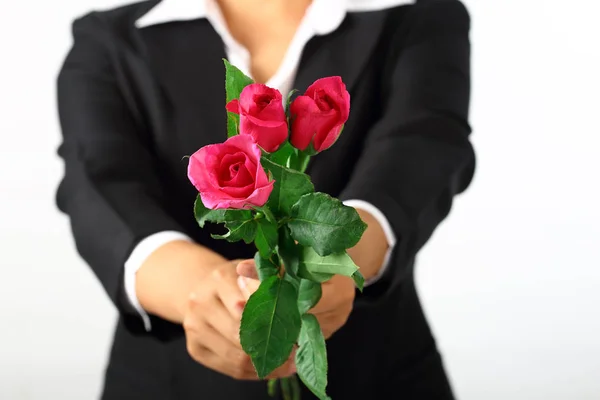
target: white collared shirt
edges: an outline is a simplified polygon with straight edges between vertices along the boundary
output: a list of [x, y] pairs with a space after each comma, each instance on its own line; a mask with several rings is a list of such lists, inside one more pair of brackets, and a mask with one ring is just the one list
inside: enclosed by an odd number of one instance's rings
[[[331, 33], [339, 27], [348, 12], [363, 12], [380, 10], [406, 4], [412, 4], [415, 0], [313, 0], [299, 26], [276, 73], [268, 80], [267, 85], [278, 89], [285, 96], [292, 88], [296, 75], [302, 52], [306, 44], [312, 37]], [[136, 27], [141, 28], [163, 23], [206, 18], [223, 40], [228, 61], [250, 77], [250, 53], [232, 37], [215, 0], [163, 0], [143, 16], [136, 21]], [[152, 330], [149, 317], [138, 301], [135, 289], [135, 274], [149, 255], [163, 245], [171, 241], [178, 240], [193, 240], [181, 232], [166, 231], [153, 234], [143, 240], [136, 246], [125, 264], [125, 289], [128, 299], [143, 319], [146, 330]], [[370, 203], [360, 200], [347, 200], [344, 204], [369, 212], [382, 226], [388, 242], [388, 250], [382, 267], [377, 275], [366, 282], [365, 285], [371, 284], [381, 277], [389, 263], [389, 258], [396, 243], [396, 237], [385, 215]]]

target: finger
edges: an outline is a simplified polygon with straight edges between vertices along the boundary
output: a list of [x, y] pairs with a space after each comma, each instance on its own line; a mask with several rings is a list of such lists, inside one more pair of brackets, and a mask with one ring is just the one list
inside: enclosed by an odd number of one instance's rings
[[238, 285], [240, 288], [246, 299], [247, 301], [251, 295], [258, 289], [260, 285], [260, 281], [253, 279], [247, 278], [243, 276], [239, 276], [238, 279]]
[[328, 281], [322, 284], [322, 295], [320, 301], [309, 311], [313, 314], [318, 314], [332, 312], [339, 308], [340, 306], [351, 305], [354, 299], [354, 283], [352, 279], [341, 275], [336, 275]]
[[216, 299], [215, 304], [210, 307], [210, 313], [204, 310], [205, 320], [207, 324], [232, 345], [240, 349], [241, 347], [239, 334], [240, 326], [240, 319], [232, 317], [231, 313], [226, 308], [220, 300]]
[[[250, 357], [241, 350], [233, 346], [211, 327], [206, 325], [196, 335], [192, 334], [187, 336], [187, 346], [190, 356], [196, 361], [207, 367], [237, 379], [244, 380], [257, 380], [258, 378], [250, 359]], [[201, 342], [197, 339], [201, 338]]]
[[259, 279], [254, 260], [248, 259], [250, 260], [245, 260], [237, 264], [236, 271], [238, 275], [257, 280]]
[[341, 321], [338, 321], [338, 316], [333, 313], [327, 313], [323, 314], [319, 314], [315, 315], [318, 321], [323, 335], [326, 340], [330, 338], [336, 330], [340, 328], [341, 324]]
[[237, 283], [237, 276], [234, 271], [227, 271], [223, 269], [218, 269], [213, 273], [213, 278], [216, 282], [216, 289], [218, 297], [233, 318], [241, 319], [241, 317], [246, 300]]

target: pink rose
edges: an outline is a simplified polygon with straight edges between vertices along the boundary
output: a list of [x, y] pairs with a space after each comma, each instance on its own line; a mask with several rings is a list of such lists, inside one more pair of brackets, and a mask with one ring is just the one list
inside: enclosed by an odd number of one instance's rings
[[251, 135], [261, 148], [268, 152], [275, 152], [279, 147], [288, 137], [288, 130], [287, 121], [283, 106], [281, 93], [277, 90], [262, 84], [255, 84], [247, 85], [241, 92], [239, 101], [235, 99], [231, 101], [226, 105], [226, 109], [231, 112], [240, 115], [240, 122], [239, 131], [241, 135]]
[[349, 116], [350, 108], [350, 96], [340, 76], [334, 76], [316, 80], [303, 95], [295, 99], [290, 106], [290, 111], [292, 124], [291, 129], [291, 142], [293, 146], [304, 151], [312, 143], [314, 149], [318, 152], [324, 151], [333, 145], [339, 136], [343, 127]]
[[210, 209], [248, 209], [254, 206], [261, 207], [266, 203], [273, 188], [274, 181], [269, 181], [267, 175], [260, 162], [261, 150], [249, 135], [236, 135], [223, 143], [204, 146], [192, 155], [188, 167], [188, 177], [199, 192], [204, 206]]

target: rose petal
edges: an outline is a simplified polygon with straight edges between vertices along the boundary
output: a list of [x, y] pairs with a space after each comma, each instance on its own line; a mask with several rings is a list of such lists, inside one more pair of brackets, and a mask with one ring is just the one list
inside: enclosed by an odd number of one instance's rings
[[255, 188], [254, 182], [242, 187], [237, 187], [233, 186], [227, 187], [222, 187], [221, 192], [225, 194], [232, 200], [246, 199], [247, 197], [251, 195]]
[[298, 96], [292, 103], [290, 107], [290, 111], [292, 123], [291, 136], [290, 140], [293, 146], [301, 150], [305, 150], [308, 147], [316, 133], [316, 128], [317, 124], [315, 122], [320, 117], [320, 111], [313, 99], [307, 96]]
[[282, 99], [281, 94], [277, 89], [271, 88], [263, 84], [255, 83], [246, 86], [242, 91], [240, 95], [240, 104], [243, 110], [248, 112], [252, 110], [256, 110], [255, 96], [267, 95], [269, 97], [281, 100]]
[[217, 158], [215, 155], [219, 153], [219, 144], [204, 146], [193, 154], [190, 158], [188, 166], [188, 177], [191, 182], [198, 191], [201, 192], [211, 188], [213, 185], [214, 181], [208, 172], [215, 169]]
[[256, 119], [250, 116], [243, 116], [240, 121], [240, 133], [243, 135], [248, 135], [252, 136], [259, 146], [269, 153], [276, 151], [283, 142], [287, 139], [288, 133], [287, 123], [283, 122], [278, 123], [269, 123], [262, 125], [264, 122]]
[[316, 151], [320, 152], [325, 150], [329, 148], [336, 142], [339, 137], [340, 133], [341, 133], [342, 125], [339, 125], [334, 127], [328, 132], [324, 135], [318, 135], [320, 134], [315, 135], [314, 142], [314, 147]]
[[247, 114], [243, 114], [241, 119], [244, 119], [261, 128], [276, 128], [285, 125], [285, 121], [279, 120], [263, 120], [257, 117]]
[[255, 180], [251, 173], [243, 164], [239, 164], [239, 169], [236, 175], [234, 176], [228, 181], [223, 182], [222, 185], [224, 188], [231, 187], [245, 187], [249, 185], [254, 186]]
[[256, 166], [255, 179], [255, 187], [259, 188], [260, 187], [268, 186], [271, 182], [275, 182], [274, 180], [269, 182], [269, 178], [265, 170], [261, 164], [260, 163]]
[[219, 178], [219, 184], [223, 186], [223, 182], [229, 181], [233, 178], [231, 166], [236, 165], [243, 164], [247, 157], [243, 152], [237, 151], [233, 154], [226, 154], [221, 158], [218, 169], [217, 173]]
[[266, 204], [273, 189], [273, 186], [275, 181], [271, 181], [266, 185], [262, 187], [257, 188], [247, 199], [248, 203], [258, 207], [262, 207]]
[[[188, 176], [199, 192], [204, 205], [211, 209], [236, 208], [249, 208], [255, 203], [265, 203], [264, 195], [268, 199], [273, 184], [269, 182], [265, 172], [260, 165], [261, 150], [249, 135], [237, 135], [220, 144], [206, 146], [192, 155], [188, 169]], [[261, 186], [257, 188], [256, 173]]]
[[260, 149], [252, 137], [245, 135], [237, 135], [227, 139], [226, 144], [242, 152], [255, 162], [259, 162], [260, 158], [262, 154]]
[[226, 104], [226, 110], [233, 113], [238, 114], [240, 114], [239, 106], [239, 102], [237, 99], [233, 99], [233, 100]]
[[286, 120], [286, 118], [281, 96], [278, 92], [278, 95], [273, 97], [269, 104], [261, 110], [256, 114], [250, 114], [263, 121], [277, 121], [282, 122]]

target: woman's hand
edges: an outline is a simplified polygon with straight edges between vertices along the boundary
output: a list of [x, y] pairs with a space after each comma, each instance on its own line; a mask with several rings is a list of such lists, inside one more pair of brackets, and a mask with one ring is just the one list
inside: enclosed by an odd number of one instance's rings
[[355, 285], [353, 279], [340, 275], [336, 275], [328, 281], [322, 284], [322, 296], [319, 302], [309, 312], [315, 316], [319, 322], [325, 339], [329, 339], [334, 333], [344, 326], [348, 319], [353, 308], [353, 304], [355, 296]]
[[[193, 359], [207, 367], [237, 379], [258, 379], [250, 360], [241, 347], [239, 336], [241, 316], [246, 300], [237, 283], [236, 262], [229, 261], [211, 250], [199, 245], [185, 241], [173, 241], [162, 246], [150, 255], [138, 271], [136, 277], [136, 293], [141, 305], [146, 311], [176, 323], [182, 324], [186, 334], [186, 343], [189, 354]], [[289, 376], [295, 371], [290, 361], [278, 369], [268, 378]]]
[[[186, 335], [187, 351], [193, 359], [207, 367], [237, 379], [244, 380], [254, 380], [258, 378], [249, 356], [244, 352], [240, 344], [239, 333], [242, 311], [246, 300], [238, 285], [238, 276], [236, 272], [236, 262], [229, 261], [215, 266], [205, 279], [199, 282], [196, 289], [190, 295], [184, 316], [183, 325]], [[285, 377], [293, 374], [295, 370], [292, 363], [293, 356], [289, 361], [273, 373], [269, 378]]]
[[[355, 284], [351, 278], [335, 275], [332, 279], [322, 284], [322, 297], [315, 307], [309, 311], [316, 316], [326, 339], [330, 337], [346, 323], [352, 310], [355, 296]], [[385, 255], [388, 249], [388, 244], [383, 229], [375, 217], [365, 210], [356, 209], [361, 218], [368, 226], [357, 245], [347, 251], [359, 268], [366, 280], [376, 276], [383, 263]], [[253, 260], [245, 260], [236, 266], [239, 275], [246, 278], [240, 281], [240, 287], [246, 299], [258, 288], [259, 283], [255, 265]]]
[[[353, 279], [340, 275], [336, 275], [328, 281], [322, 284], [322, 297], [315, 307], [308, 312], [315, 315], [318, 320], [325, 338], [329, 338], [346, 323], [353, 308], [353, 303], [355, 296], [355, 285]], [[240, 287], [246, 299], [257, 290], [259, 283], [256, 268], [253, 260], [245, 260], [237, 265], [237, 273], [245, 278], [239, 280]]]

